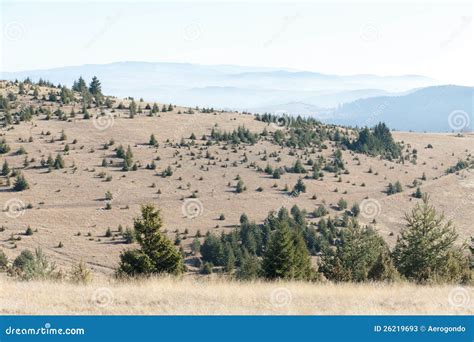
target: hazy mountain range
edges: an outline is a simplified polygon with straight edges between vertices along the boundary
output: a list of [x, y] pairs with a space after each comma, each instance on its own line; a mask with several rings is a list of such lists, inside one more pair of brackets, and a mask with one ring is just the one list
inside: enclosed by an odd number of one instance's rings
[[213, 66], [177, 63], [120, 62], [111, 64], [74, 66], [51, 69], [1, 73], [1, 79], [22, 79], [29, 77], [35, 80], [42, 78], [53, 82], [69, 85], [80, 76], [89, 81], [95, 75], [101, 80], [104, 93], [122, 97], [130, 96], [163, 102], [189, 106], [212, 107], [222, 109], [244, 110], [251, 112], [265, 112], [310, 115], [331, 122], [361, 126], [373, 124], [380, 120], [387, 122], [390, 127], [401, 130], [434, 131], [451, 131], [447, 118], [452, 111], [459, 110], [472, 114], [473, 87], [441, 86], [437, 81], [424, 76], [414, 75], [391, 76], [361, 75], [344, 76], [286, 69], [224, 65]]
[[342, 123], [346, 125], [371, 126], [380, 121], [384, 122], [390, 127], [406, 131], [410, 130], [442, 132], [456, 130], [472, 131], [474, 122], [472, 117], [474, 88], [450, 85], [436, 86], [423, 88], [402, 96], [380, 96], [357, 100], [343, 105], [331, 112], [329, 117], [324, 120], [334, 123]]

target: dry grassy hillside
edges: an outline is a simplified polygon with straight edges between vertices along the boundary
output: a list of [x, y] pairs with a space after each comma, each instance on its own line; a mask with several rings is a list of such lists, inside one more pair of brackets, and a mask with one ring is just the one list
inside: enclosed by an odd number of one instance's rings
[[[242, 125], [256, 133], [262, 133], [265, 128], [270, 134], [283, 127], [258, 121], [252, 115], [224, 112], [184, 114], [189, 109], [178, 107], [151, 117], [145, 111], [131, 120], [128, 109], [116, 109], [120, 102], [127, 108], [131, 101], [115, 99], [113, 109], [90, 107], [91, 120], [82, 119], [81, 104], [62, 105], [60, 109], [68, 115], [74, 107], [76, 116], [63, 121], [53, 118], [46, 121], [44, 115], [35, 116], [29, 121], [0, 130], [12, 150], [1, 156], [1, 163], [7, 160], [11, 168], [20, 169], [30, 184], [30, 189], [20, 192], [12, 192], [3, 176], [0, 188], [0, 202], [4, 211], [0, 223], [5, 228], [0, 234], [0, 246], [11, 259], [24, 249], [40, 246], [60, 266], [66, 267], [82, 259], [96, 272], [111, 273], [116, 266], [120, 251], [129, 247], [118, 235], [118, 226], [131, 226], [142, 203], [155, 203], [162, 211], [167, 232], [172, 239], [180, 232], [181, 244], [187, 252], [196, 232], [231, 230], [238, 224], [240, 215], [245, 213], [259, 224], [270, 212], [283, 206], [290, 208], [295, 204], [309, 212], [325, 202], [331, 216], [338, 214], [337, 201], [342, 197], [351, 205], [356, 202], [361, 204], [362, 213], [359, 219], [365, 223], [372, 223], [392, 246], [403, 223], [403, 214], [412, 208], [417, 200], [412, 198], [414, 179], [420, 181], [422, 190], [429, 193], [434, 204], [456, 223], [461, 241], [472, 235], [472, 214], [474, 210], [474, 173], [471, 169], [445, 176], [446, 169], [474, 153], [474, 134], [466, 134], [461, 137], [451, 134], [394, 133], [395, 140], [403, 142], [407, 150], [417, 149], [417, 163], [400, 164], [343, 150], [343, 159], [350, 174], [342, 174], [340, 179], [329, 172], [322, 180], [305, 180], [307, 191], [298, 197], [290, 196], [283, 190], [287, 184], [291, 189], [301, 175], [286, 172], [279, 180], [257, 170], [257, 166], [292, 166], [297, 159], [317, 158], [320, 154], [329, 158], [335, 149], [331, 142], [325, 142], [328, 148], [312, 152], [278, 146], [268, 137], [263, 137], [254, 145], [241, 144], [236, 147], [214, 144], [207, 147], [201, 136], [208, 136], [213, 128], [229, 132]], [[2, 82], [0, 92], [5, 96], [9, 91], [18, 94], [14, 104], [19, 108], [28, 105], [48, 107], [54, 112], [59, 103], [39, 100], [51, 90], [42, 87], [38, 101], [31, 94], [19, 96], [18, 86]], [[120, 145], [130, 146], [139, 170], [123, 172], [113, 149]], [[59, 154], [63, 157], [66, 167], [58, 170], [40, 167], [40, 160]], [[405, 191], [390, 197], [384, 192], [388, 183], [399, 180]], [[238, 174], [248, 189], [239, 195], [234, 191]], [[106, 210], [105, 194], [108, 190], [112, 193], [111, 208]], [[189, 145], [192, 132], [197, 138], [192, 146], [179, 146], [183, 139]], [[160, 147], [148, 145], [151, 133], [156, 137]], [[170, 165], [173, 175], [165, 178], [160, 175]], [[35, 233], [29, 236], [23, 234], [29, 225]], [[154, 160], [156, 171], [145, 168]], [[111, 237], [104, 236], [108, 227], [113, 232]], [[309, 222], [318, 222], [316, 218], [309, 216]], [[144, 109], [147, 102], [136, 102]], [[25, 155], [30, 163], [24, 167]], [[112, 139], [115, 144], [104, 148]], [[27, 154], [16, 153], [23, 148]], [[101, 166], [105, 157], [107, 167]], [[427, 180], [420, 180], [424, 172]], [[60, 140], [63, 130], [66, 137]], [[223, 213], [225, 220], [218, 220]], [[271, 156], [275, 152], [279, 159]], [[194, 192], [196, 198], [189, 199]], [[67, 144], [69, 151], [64, 153]]]

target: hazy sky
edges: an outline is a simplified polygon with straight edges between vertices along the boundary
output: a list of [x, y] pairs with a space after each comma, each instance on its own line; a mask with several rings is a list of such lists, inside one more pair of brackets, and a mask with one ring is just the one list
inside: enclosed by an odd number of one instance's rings
[[351, 74], [372, 73], [384, 75], [421, 74], [451, 83], [473, 85], [473, 31], [471, 2], [457, 3], [453, 2], [379, 1], [373, 3], [352, 1], [340, 2], [315, 1], [302, 3], [262, 1], [228, 2], [202, 2], [198, 1], [178, 2], [75, 2], [69, 1], [41, 2], [2, 2], [1, 71], [14, 71], [96, 63], [106, 63], [118, 61], [158, 61], [281, 67], [337, 74]]

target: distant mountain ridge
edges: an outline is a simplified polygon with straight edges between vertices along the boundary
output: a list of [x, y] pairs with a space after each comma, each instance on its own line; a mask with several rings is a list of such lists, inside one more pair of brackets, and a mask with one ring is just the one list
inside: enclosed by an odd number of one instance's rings
[[[121, 97], [130, 96], [174, 104], [253, 112], [287, 113], [313, 116], [329, 122], [361, 126], [374, 118], [374, 111], [380, 120], [384, 120], [393, 128], [405, 130], [449, 131], [445, 118], [451, 111], [459, 109], [472, 114], [472, 87], [440, 86], [435, 80], [419, 75], [383, 76], [364, 74], [345, 76], [280, 68], [252, 67], [228, 65], [200, 65], [185, 63], [119, 62], [107, 64], [92, 64], [51, 69], [16, 72], [2, 72], [0, 78], [9, 80], [29, 77], [35, 80], [40, 78], [70, 86], [80, 76], [87, 80], [96, 75], [101, 81], [105, 93]], [[441, 101], [439, 106], [433, 105]]]
[[474, 87], [469, 87], [450, 85], [436, 86], [423, 88], [402, 96], [382, 96], [359, 99], [343, 105], [331, 113], [330, 118], [324, 120], [333, 123], [342, 123], [346, 125], [361, 126], [371, 126], [380, 121], [385, 122], [389, 127], [399, 130], [410, 131], [408, 130], [421, 131], [444, 132], [461, 130], [472, 131], [474, 122], [473, 113]]

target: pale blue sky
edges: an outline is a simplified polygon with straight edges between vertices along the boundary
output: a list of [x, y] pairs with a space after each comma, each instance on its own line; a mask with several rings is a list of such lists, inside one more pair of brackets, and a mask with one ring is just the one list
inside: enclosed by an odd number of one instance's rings
[[84, 2], [62, 1], [8, 2], [2, 1], [1, 71], [15, 71], [95, 63], [106, 63], [118, 61], [185, 62], [204, 64], [233, 64], [240, 65], [282, 67], [336, 74], [352, 74], [371, 73], [383, 75], [421, 74], [449, 83], [473, 85], [472, 3], [399, 1], [395, 3], [386, 1], [370, 2], [351, 1], [337, 2], [314, 1], [301, 3], [262, 1], [225, 2], [221, 1], [156, 2]]

